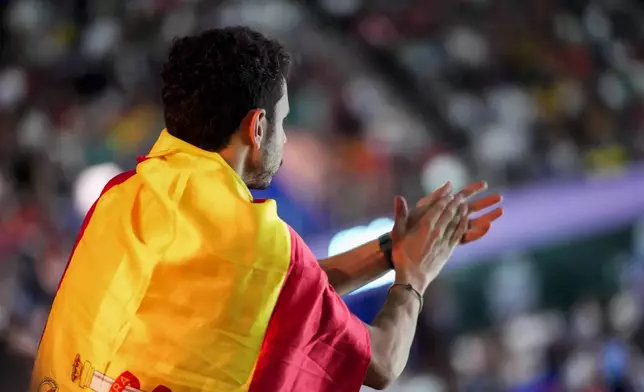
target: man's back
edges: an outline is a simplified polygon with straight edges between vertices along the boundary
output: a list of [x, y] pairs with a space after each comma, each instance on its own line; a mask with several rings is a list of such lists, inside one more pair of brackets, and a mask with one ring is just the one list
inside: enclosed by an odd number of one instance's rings
[[[139, 164], [136, 172], [125, 173], [112, 180], [88, 216], [85, 226], [61, 284], [44, 334], [34, 372], [33, 383], [54, 382], [63, 390], [73, 390], [79, 387], [97, 391], [110, 391], [125, 387], [150, 391], [159, 386], [176, 391], [248, 391], [252, 383], [267, 383], [257, 378], [263, 368], [283, 374], [288, 365], [263, 365], [259, 355], [272, 357], [261, 349], [267, 335], [280, 341], [284, 332], [292, 336], [301, 328], [309, 334], [290, 348], [310, 346], [309, 339], [325, 329], [306, 329], [306, 321], [319, 326], [323, 313], [315, 314], [315, 320], [299, 319], [323, 304], [321, 293], [332, 301], [324, 275], [316, 265], [308, 264], [306, 273], [290, 274], [305, 257], [314, 260], [308, 249], [293, 263], [294, 248], [301, 253], [303, 244], [292, 244], [294, 233], [278, 218], [274, 201], [254, 202], [245, 186], [217, 154], [207, 153], [176, 139], [164, 132], [146, 160]], [[289, 322], [276, 307], [280, 293], [291, 286], [291, 296], [285, 305], [298, 312]], [[364, 369], [368, 363], [368, 336], [365, 328], [364, 344], [359, 347]], [[308, 277], [307, 286], [299, 286], [297, 279]], [[347, 311], [352, 323], [358, 325], [358, 321]], [[277, 379], [273, 390], [281, 390]], [[269, 329], [272, 315], [275, 328]], [[279, 358], [288, 359], [289, 352]], [[288, 275], [292, 284], [285, 284]]]
[[[248, 28], [241, 26], [210, 30], [174, 41], [162, 69], [162, 97], [166, 130], [135, 174], [125, 174], [114, 180], [99, 201], [81, 236], [62, 282], [42, 339], [32, 379], [32, 390], [49, 391], [83, 389], [111, 392], [144, 390], [148, 391], [357, 392], [362, 383], [382, 390], [400, 375], [406, 363], [425, 289], [443, 267], [458, 244], [482, 237], [502, 211], [498, 209], [470, 221], [467, 215], [500, 202], [500, 196], [466, 204], [466, 199], [486, 188], [483, 182], [452, 196], [449, 184], [426, 197], [410, 212], [404, 198], [396, 196], [393, 232], [350, 252], [323, 261], [324, 272], [302, 239], [277, 217], [274, 201], [254, 202], [248, 189], [266, 189], [280, 168], [287, 138], [283, 123], [289, 112], [287, 81], [291, 59], [284, 46]], [[381, 311], [369, 328], [352, 314], [332, 287], [348, 292], [396, 267], [396, 280]]]

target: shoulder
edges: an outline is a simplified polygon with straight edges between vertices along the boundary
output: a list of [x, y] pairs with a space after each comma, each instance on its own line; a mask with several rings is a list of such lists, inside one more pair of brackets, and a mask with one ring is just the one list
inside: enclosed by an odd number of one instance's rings
[[109, 180], [102, 190], [100, 194], [99, 198], [106, 195], [109, 192], [113, 190], [126, 182], [136, 176], [136, 170], [130, 170], [121, 173]]
[[313, 252], [299, 234], [289, 225], [285, 223], [287, 229], [289, 234], [290, 242], [291, 261], [295, 266], [310, 267], [315, 267], [322, 272], [318, 262]]

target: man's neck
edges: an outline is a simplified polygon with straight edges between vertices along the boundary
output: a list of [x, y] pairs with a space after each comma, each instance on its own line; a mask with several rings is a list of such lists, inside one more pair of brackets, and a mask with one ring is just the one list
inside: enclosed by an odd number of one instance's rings
[[245, 180], [246, 165], [248, 152], [247, 149], [239, 148], [233, 140], [230, 145], [224, 149], [219, 152], [219, 154], [237, 174], [242, 180]]

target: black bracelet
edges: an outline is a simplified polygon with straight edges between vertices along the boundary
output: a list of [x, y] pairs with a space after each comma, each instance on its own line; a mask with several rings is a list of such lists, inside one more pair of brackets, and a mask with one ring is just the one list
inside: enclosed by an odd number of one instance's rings
[[382, 252], [385, 259], [391, 269], [395, 269], [395, 265], [394, 265], [392, 257], [393, 243], [390, 235], [391, 234], [387, 233], [382, 235], [378, 238], [380, 250]]
[[403, 288], [415, 294], [418, 299], [420, 303], [419, 313], [422, 311], [424, 303], [423, 296], [419, 291], [415, 289], [412, 285], [408, 283], [409, 284], [393, 284], [389, 289], [390, 292], [394, 287], [398, 287]]

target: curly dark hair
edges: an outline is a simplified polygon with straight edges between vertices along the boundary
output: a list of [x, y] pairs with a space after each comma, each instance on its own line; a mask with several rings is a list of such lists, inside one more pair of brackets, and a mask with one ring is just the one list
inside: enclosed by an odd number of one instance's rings
[[166, 126], [170, 134], [207, 151], [219, 151], [227, 146], [243, 119], [251, 109], [265, 108], [268, 122], [273, 122], [275, 106], [284, 93], [283, 86], [290, 70], [291, 59], [289, 53], [280, 43], [246, 27], [239, 26], [208, 30], [198, 35], [175, 39], [162, 70], [163, 87], [162, 96]]

